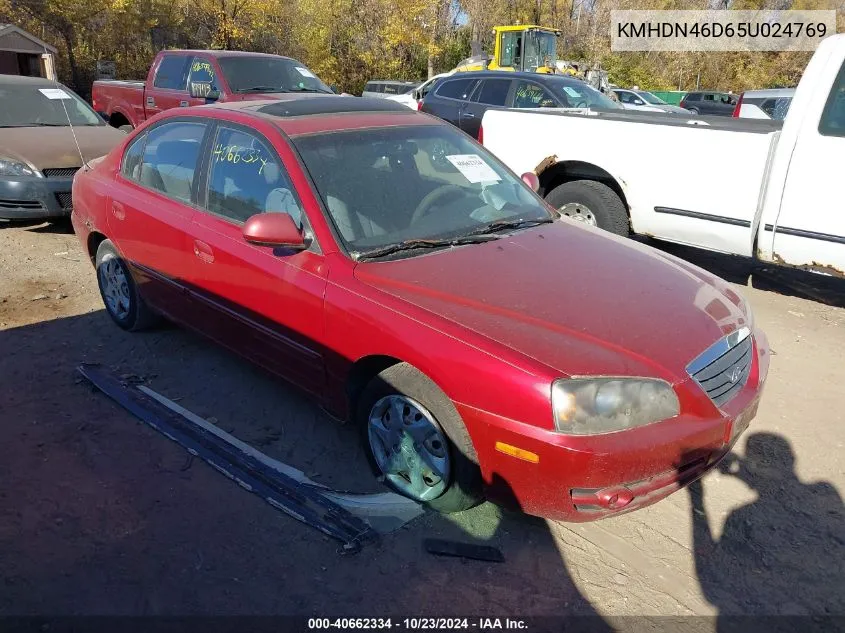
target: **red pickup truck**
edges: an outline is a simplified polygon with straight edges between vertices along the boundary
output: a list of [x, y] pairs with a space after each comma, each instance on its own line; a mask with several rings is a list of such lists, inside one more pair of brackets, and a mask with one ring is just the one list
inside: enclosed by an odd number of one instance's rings
[[323, 82], [303, 64], [293, 59], [269, 54], [216, 50], [169, 50], [159, 52], [150, 68], [146, 82], [105, 80], [93, 82], [92, 105], [114, 128], [133, 128], [155, 114], [171, 108], [201, 105], [216, 101], [235, 101], [273, 99], [275, 95], [294, 92], [335, 94], [333, 90]]

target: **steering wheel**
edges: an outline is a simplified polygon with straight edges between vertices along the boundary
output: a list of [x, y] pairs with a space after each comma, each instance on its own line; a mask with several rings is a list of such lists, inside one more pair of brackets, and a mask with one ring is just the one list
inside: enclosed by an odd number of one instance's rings
[[574, 107], [577, 108], [587, 108], [589, 105], [587, 101], [586, 100], [582, 100], [582, 101], [577, 102]]
[[417, 206], [413, 213], [411, 220], [411, 226], [428, 214], [433, 206], [442, 199], [448, 196], [463, 192], [462, 188], [456, 185], [450, 184], [446, 184], [438, 187], [425, 196]]

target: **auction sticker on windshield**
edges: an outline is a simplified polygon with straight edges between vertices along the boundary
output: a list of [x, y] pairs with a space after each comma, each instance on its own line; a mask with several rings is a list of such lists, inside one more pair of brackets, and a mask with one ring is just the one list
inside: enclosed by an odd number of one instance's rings
[[71, 99], [70, 95], [69, 95], [64, 91], [60, 89], [55, 89], [52, 88], [48, 89], [38, 89], [42, 94], [49, 99], [54, 100], [58, 100]]
[[446, 156], [447, 160], [453, 164], [470, 183], [497, 182], [501, 180], [494, 170], [479, 156], [475, 154], [465, 154], [463, 155], [456, 155]]
[[316, 77], [312, 72], [305, 68], [301, 67], [295, 67], [296, 70], [303, 76], [311, 78], [316, 78]]

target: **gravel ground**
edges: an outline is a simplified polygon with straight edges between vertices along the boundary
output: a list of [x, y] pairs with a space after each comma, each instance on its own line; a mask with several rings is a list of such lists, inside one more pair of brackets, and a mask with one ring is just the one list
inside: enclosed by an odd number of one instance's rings
[[[172, 327], [131, 335], [113, 326], [102, 308], [92, 268], [67, 225], [0, 226], [0, 422], [5, 436], [0, 478], [0, 615], [202, 615], [268, 614], [402, 616], [469, 614], [489, 616], [586, 614], [603, 615], [845, 614], [845, 526], [842, 503], [845, 475], [843, 459], [845, 312], [840, 306], [843, 289], [834, 284], [811, 300], [798, 296], [817, 286], [814, 278], [764, 274], [749, 281], [746, 262], [673, 249], [741, 285], [775, 353], [759, 415], [736, 449], [737, 471], [707, 475], [700, 486], [676, 494], [648, 509], [592, 524], [557, 524], [506, 512], [488, 504], [453, 517], [427, 515], [355, 556], [339, 556], [334, 542], [278, 512], [196, 460], [82, 382], [74, 370], [80, 362], [99, 362], [136, 377], [249, 443], [331, 485], [358, 490], [377, 490], [353, 429], [329, 420], [312, 402], [265, 373], [196, 336]], [[423, 552], [422, 539], [433, 535], [492, 544], [503, 550], [505, 564], [433, 557]]]

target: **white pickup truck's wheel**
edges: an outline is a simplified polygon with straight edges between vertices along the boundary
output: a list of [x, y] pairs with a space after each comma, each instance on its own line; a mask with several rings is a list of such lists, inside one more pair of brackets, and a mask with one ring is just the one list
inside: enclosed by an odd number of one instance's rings
[[630, 224], [625, 205], [616, 193], [608, 186], [600, 182], [589, 180], [576, 180], [561, 184], [550, 191], [546, 196], [547, 202], [567, 217], [589, 224], [619, 235], [626, 236], [630, 233]]
[[559, 212], [566, 217], [593, 226], [597, 226], [597, 221], [594, 214], [592, 212], [586, 205], [575, 202], [565, 204], [558, 209]]

